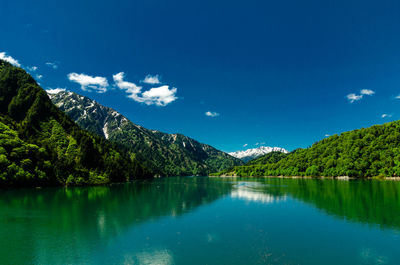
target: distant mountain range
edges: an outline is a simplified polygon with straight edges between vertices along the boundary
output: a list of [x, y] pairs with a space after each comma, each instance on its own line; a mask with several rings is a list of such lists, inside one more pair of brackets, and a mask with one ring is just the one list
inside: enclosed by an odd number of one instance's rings
[[273, 152], [289, 153], [288, 151], [283, 148], [277, 147], [271, 147], [261, 146], [261, 147], [250, 149], [243, 151], [230, 152], [229, 155], [230, 155], [237, 158], [242, 160], [245, 163], [249, 161], [267, 154]]
[[213, 147], [199, 142], [181, 134], [171, 134], [165, 133], [155, 130], [150, 130], [135, 124], [116, 111], [108, 107], [103, 106], [96, 101], [72, 92], [62, 91], [53, 91], [49, 90], [48, 94], [54, 104], [65, 113], [80, 126], [119, 145], [123, 149], [135, 154], [137, 159], [145, 166], [157, 174], [165, 176], [190, 175], [206, 175], [209, 173], [226, 169], [230, 167], [243, 164], [242, 161], [224, 152], [218, 150]]

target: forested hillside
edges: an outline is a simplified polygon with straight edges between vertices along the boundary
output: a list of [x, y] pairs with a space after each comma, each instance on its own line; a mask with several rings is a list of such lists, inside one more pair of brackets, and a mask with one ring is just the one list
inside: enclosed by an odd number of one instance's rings
[[265, 163], [253, 162], [247, 165], [235, 167], [212, 175], [264, 176], [339, 176], [362, 177], [373, 177], [380, 176], [385, 177], [400, 176], [400, 121], [396, 121], [381, 125], [377, 125], [370, 127], [347, 132], [326, 138], [314, 144], [310, 147], [306, 149], [299, 149], [276, 161], [266, 159]]
[[63, 91], [56, 93], [49, 92], [52, 102], [83, 128], [99, 135], [117, 144], [122, 148], [134, 153], [139, 161], [154, 172], [163, 176], [168, 176], [205, 175], [237, 165], [244, 164], [238, 159], [233, 157], [226, 153], [181, 134], [171, 134], [165, 133], [155, 130], [149, 130], [139, 125], [135, 124], [113, 109], [102, 105], [91, 99], [72, 92]]
[[280, 151], [274, 151], [255, 159], [251, 160], [245, 164], [248, 165], [261, 165], [269, 163], [275, 163], [284, 158], [289, 155], [287, 154], [289, 153], [278, 152]]
[[7, 62], [0, 60], [0, 187], [24, 186], [61, 185], [71, 185], [94, 184], [125, 181], [150, 176], [149, 172], [145, 169], [134, 159], [132, 155], [121, 151], [106, 140], [87, 131], [83, 130], [53, 104], [44, 90], [40, 88], [34, 79], [22, 69], [13, 66]]

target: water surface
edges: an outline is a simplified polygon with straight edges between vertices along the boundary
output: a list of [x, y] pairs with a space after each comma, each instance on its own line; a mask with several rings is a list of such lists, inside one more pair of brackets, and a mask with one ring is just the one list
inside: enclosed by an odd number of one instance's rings
[[263, 179], [247, 178], [229, 179], [198, 177], [175, 177], [156, 180], [97, 187], [69, 188], [51, 188], [2, 191], [0, 195], [0, 264], [308, 264], [400, 264], [400, 182], [319, 180], [307, 179]]

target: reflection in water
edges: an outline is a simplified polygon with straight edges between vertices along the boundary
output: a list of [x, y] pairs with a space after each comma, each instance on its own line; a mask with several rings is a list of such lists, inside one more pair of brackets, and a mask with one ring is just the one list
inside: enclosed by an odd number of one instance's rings
[[272, 195], [262, 189], [266, 186], [256, 182], [242, 182], [236, 186], [234, 190], [232, 190], [231, 195], [232, 198], [236, 198], [243, 199], [247, 201], [266, 203], [265, 204], [281, 201], [285, 201], [286, 199], [286, 195], [280, 196]]
[[[396, 181], [378, 181], [362, 180], [341, 181], [329, 179], [306, 179], [268, 178], [240, 178], [228, 180], [234, 182], [239, 182], [238, 189], [232, 192], [233, 196], [255, 201], [263, 201], [267, 202], [272, 201], [289, 196], [296, 199], [310, 204], [328, 214], [356, 222], [378, 225], [383, 228], [400, 228], [400, 182]], [[245, 187], [242, 183], [246, 183]]]
[[379, 255], [375, 250], [367, 248], [363, 248], [360, 254], [361, 258], [363, 261], [364, 262], [368, 264], [368, 263], [377, 264], [386, 264], [388, 263], [388, 259], [387, 257], [383, 255]]
[[[0, 195], [0, 264], [180, 264], [396, 264], [400, 264], [398, 250], [400, 226], [400, 182], [318, 180], [314, 179], [265, 179], [245, 178], [231, 179], [196, 177], [176, 177], [109, 186], [73, 188], [56, 188], [4, 191]], [[366, 223], [374, 226], [360, 226], [359, 223]], [[342, 222], [343, 218], [353, 222]], [[377, 229], [376, 225], [381, 227], [390, 229]], [[309, 249], [319, 249], [317, 253]]]
[[[100, 246], [113, 238], [123, 234], [125, 230], [139, 224], [154, 221], [161, 217], [167, 216], [176, 217], [193, 210], [202, 205], [210, 203], [231, 191], [231, 184], [226, 182], [220, 182], [204, 177], [198, 178], [170, 178], [126, 184], [108, 186], [90, 187], [33, 189], [6, 191], [0, 195], [0, 238], [7, 238], [9, 247], [0, 247], [0, 264], [4, 257], [12, 256], [21, 258], [14, 263], [23, 263], [28, 260], [37, 264], [46, 263], [58, 264], [59, 262], [53, 252], [66, 252], [66, 263], [82, 263], [82, 257], [86, 257], [87, 251], [98, 246], [93, 246], [93, 241]], [[145, 262], [147, 256], [167, 257], [165, 250], [148, 255], [144, 253], [134, 258]], [[64, 242], [53, 242], [58, 239]], [[161, 258], [166, 261], [171, 258]], [[19, 250], [23, 248], [23, 253]]]
[[150, 265], [154, 264], [161, 265], [169, 265], [174, 264], [173, 257], [169, 250], [154, 250], [153, 251], [147, 252], [139, 252], [132, 256], [133, 255], [125, 255], [124, 264], [135, 264]]

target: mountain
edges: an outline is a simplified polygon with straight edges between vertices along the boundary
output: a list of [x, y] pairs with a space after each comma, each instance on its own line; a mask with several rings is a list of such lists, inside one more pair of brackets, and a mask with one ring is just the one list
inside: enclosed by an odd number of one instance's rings
[[285, 157], [276, 161], [267, 161], [263, 164], [239, 166], [212, 175], [264, 176], [345, 176], [361, 178], [364, 177], [396, 177], [400, 176], [400, 121], [395, 121], [381, 125], [377, 125], [367, 128], [359, 129], [332, 136], [317, 142], [307, 149], [298, 149], [290, 153]]
[[261, 147], [250, 149], [248, 149], [244, 151], [239, 151], [228, 153], [232, 156], [242, 160], [243, 162], [247, 162], [251, 160], [272, 152], [277, 152], [288, 153], [288, 151], [282, 148], [278, 147], [267, 147], [261, 146]]
[[87, 131], [83, 130], [53, 104], [43, 89], [39, 87], [35, 80], [21, 68], [15, 67], [0, 59], [0, 187], [38, 186], [55, 185], [70, 185], [99, 184], [126, 181], [138, 178], [150, 177], [148, 171], [144, 168], [129, 154], [120, 150], [109, 142]]
[[207, 175], [208, 173], [226, 169], [233, 166], [243, 164], [240, 160], [233, 157], [208, 145], [200, 143], [193, 139], [181, 134], [169, 134], [153, 130], [147, 129], [133, 123], [116, 111], [108, 107], [103, 106], [95, 101], [83, 96], [71, 92], [63, 91], [48, 91], [49, 96], [54, 104], [82, 127], [117, 144], [122, 148], [136, 154], [136, 158], [146, 166], [158, 174], [165, 176], [192, 175]]

